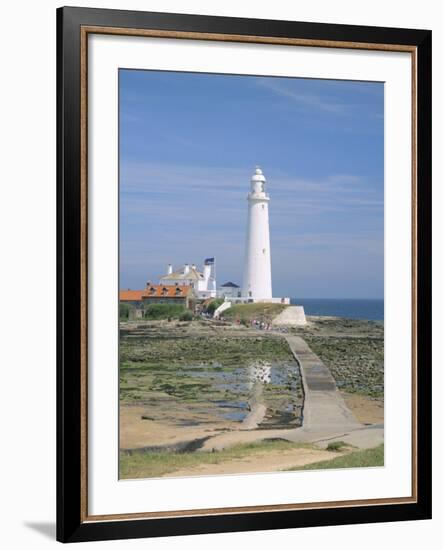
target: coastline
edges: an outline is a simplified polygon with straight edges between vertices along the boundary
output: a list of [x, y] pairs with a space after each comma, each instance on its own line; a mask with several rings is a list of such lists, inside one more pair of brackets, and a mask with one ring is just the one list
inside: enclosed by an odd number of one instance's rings
[[[284, 365], [292, 365], [292, 359], [283, 343], [286, 332], [302, 337], [330, 370], [347, 407], [363, 425], [383, 425], [383, 322], [355, 320], [332, 316], [308, 316], [308, 326], [291, 328], [286, 331], [262, 331], [226, 322], [194, 321], [190, 322], [142, 321], [121, 324], [123, 358], [120, 379], [120, 444], [123, 461], [121, 477], [139, 477], [133, 467], [140, 453], [168, 452], [171, 456], [191, 449], [208, 448], [206, 442], [223, 434], [228, 434], [221, 439], [232, 440], [232, 446], [282, 437], [284, 431], [301, 425], [294, 407], [302, 406], [303, 396], [296, 398], [297, 378], [294, 368], [284, 370]], [[218, 382], [222, 380], [227, 386], [253, 360], [265, 365], [273, 360], [271, 370], [292, 375], [280, 385], [263, 384], [255, 405], [243, 395], [241, 387], [236, 393], [226, 389], [221, 392]], [[307, 452], [305, 447], [288, 450], [295, 461], [293, 466], [303, 466], [302, 454], [310, 462], [325, 460], [325, 456]], [[258, 463], [281, 469], [276, 452], [274, 462], [258, 457], [272, 449], [258, 449], [249, 459], [257, 457]], [[225, 464], [230, 473], [237, 458], [242, 463], [244, 457], [230, 458]], [[149, 467], [142, 467], [143, 477], [151, 477]], [[282, 414], [283, 408], [291, 405], [291, 414]], [[180, 466], [182, 458], [177, 458], [177, 472], [184, 472]], [[283, 387], [289, 379], [293, 390]], [[211, 467], [207, 465], [202, 470], [210, 473]], [[188, 475], [195, 475], [193, 466]], [[173, 475], [174, 470], [163, 475]], [[346, 447], [349, 453], [353, 447]]]
[[361, 320], [384, 321], [384, 299], [353, 299], [347, 298], [343, 299], [321, 298], [290, 298], [291, 305], [300, 305], [304, 307], [305, 313], [308, 316], [333, 317]]

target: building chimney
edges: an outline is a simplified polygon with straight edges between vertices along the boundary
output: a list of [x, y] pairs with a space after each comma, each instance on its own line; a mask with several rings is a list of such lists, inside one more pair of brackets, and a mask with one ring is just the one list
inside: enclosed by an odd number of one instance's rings
[[196, 270], [196, 264], [192, 264], [191, 268], [194, 270]]
[[184, 267], [184, 273], [185, 275], [189, 273], [190, 270], [189, 265], [190, 264], [185, 264]]
[[167, 270], [167, 274], [169, 275], [172, 274], [172, 264], [168, 264]]

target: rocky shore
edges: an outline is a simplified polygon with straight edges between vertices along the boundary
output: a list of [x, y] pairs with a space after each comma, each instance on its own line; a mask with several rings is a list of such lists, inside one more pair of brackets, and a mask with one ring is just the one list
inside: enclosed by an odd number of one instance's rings
[[384, 394], [384, 323], [379, 321], [353, 320], [340, 318], [308, 317], [308, 326], [290, 330], [304, 338], [307, 343], [331, 371], [338, 387], [344, 391], [377, 398], [383, 398]]
[[144, 321], [121, 323], [120, 346], [120, 445], [126, 466], [133, 464], [132, 453], [167, 451], [182, 453], [204, 444], [207, 439], [228, 432], [243, 431], [247, 440], [248, 430], [262, 430], [274, 434], [280, 430], [296, 428], [302, 424], [304, 396], [299, 367], [284, 337], [290, 334], [300, 335], [330, 370], [348, 406], [363, 424], [383, 423], [383, 323], [320, 317], [308, 317], [308, 326], [289, 329], [260, 330], [227, 320], [223, 322], [200, 319], [190, 322]]
[[178, 426], [209, 424], [229, 428], [244, 422], [249, 426], [258, 422], [261, 428], [294, 425], [300, 425], [303, 400], [303, 393], [298, 365], [284, 339], [277, 334], [264, 333], [243, 327], [194, 321], [189, 323], [148, 322], [138, 323], [128, 323], [123, 326], [120, 342], [120, 401], [122, 405], [137, 405], [146, 408], [142, 419], [172, 422]]

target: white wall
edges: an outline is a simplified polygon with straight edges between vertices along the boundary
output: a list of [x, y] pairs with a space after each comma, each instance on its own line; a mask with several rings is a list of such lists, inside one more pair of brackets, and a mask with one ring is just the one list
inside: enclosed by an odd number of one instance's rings
[[241, 294], [241, 290], [240, 288], [236, 288], [226, 287], [227, 288], [223, 288], [219, 289], [218, 293], [223, 296], [227, 298], [237, 298], [240, 291]]
[[268, 200], [252, 199], [248, 196], [248, 220], [247, 224], [245, 261], [242, 294], [246, 297], [250, 296], [255, 299], [268, 299], [272, 298], [271, 262], [268, 207]]
[[[2, 6], [2, 85], [0, 89], [2, 164], [0, 215], [2, 242], [2, 333], [0, 418], [2, 423], [1, 460], [1, 545], [8, 549], [23, 548], [43, 549], [54, 545], [55, 491], [55, 9], [61, 1], [32, 2], [23, 0], [19, 2], [9, 2]], [[441, 63], [443, 52], [443, 21], [438, 10], [439, 4], [432, 0], [392, 2], [377, 0], [367, 3], [348, 0], [315, 0], [311, 2], [238, 0], [153, 0], [101, 1], [87, 2], [76, 0], [72, 4], [100, 7], [196, 13], [356, 24], [434, 29], [434, 59]], [[218, 549], [247, 547], [356, 549], [360, 550], [385, 548], [392, 544], [405, 550], [428, 546], [434, 548], [441, 537], [443, 476], [440, 466], [443, 444], [435, 438], [435, 520], [424, 522], [321, 528], [257, 533], [228, 534], [153, 540], [149, 541], [149, 549]], [[443, 145], [441, 127], [442, 115], [443, 77], [436, 63], [434, 75], [434, 151], [441, 152]], [[82, 548], [146, 548], [146, 540], [85, 544]], [[434, 389], [443, 388], [442, 351], [435, 348]], [[31, 291], [34, 314], [23, 321], [23, 307], [15, 309]], [[441, 155], [434, 154], [434, 182], [443, 182]], [[439, 432], [442, 420], [442, 399], [436, 399], [434, 430]], [[435, 224], [435, 250], [442, 249], [438, 236], [443, 235], [443, 219], [440, 215]], [[443, 280], [441, 252], [434, 260], [435, 280]], [[443, 306], [441, 286], [435, 289], [435, 311]], [[435, 185], [435, 204], [442, 201], [442, 185]], [[440, 335], [443, 328], [441, 320], [436, 319], [435, 336]]]

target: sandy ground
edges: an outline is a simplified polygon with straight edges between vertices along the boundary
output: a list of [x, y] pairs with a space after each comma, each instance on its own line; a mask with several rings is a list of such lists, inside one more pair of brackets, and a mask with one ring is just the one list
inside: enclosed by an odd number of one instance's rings
[[380, 424], [384, 422], [384, 400], [356, 394], [341, 392], [342, 395], [348, 407], [353, 413], [359, 422], [363, 424]]
[[[219, 464], [202, 464], [177, 470], [167, 475], [172, 477], [274, 472], [330, 459], [340, 453], [333, 453], [324, 449], [329, 441], [350, 438], [349, 444], [364, 448], [374, 445], [374, 436], [383, 442], [384, 400], [342, 391], [341, 394], [347, 406], [358, 422], [369, 427], [360, 426], [356, 433], [346, 434], [340, 424], [340, 433], [334, 433], [336, 437], [332, 438], [329, 429], [326, 433], [301, 429], [258, 429], [265, 416], [266, 409], [258, 395], [252, 401], [250, 411], [242, 424], [221, 418], [202, 409], [201, 403], [183, 403], [172, 398], [156, 398], [154, 409], [139, 403], [131, 405], [122, 403], [120, 409], [120, 449], [131, 449], [160, 446], [174, 450], [188, 448], [183, 445], [196, 440], [203, 440], [196, 452], [201, 452], [222, 449], [236, 444], [250, 442], [270, 438], [282, 438], [303, 443], [316, 442], [316, 447], [311, 446], [280, 450], [259, 450], [242, 458], [232, 459]], [[327, 325], [313, 328], [324, 331], [331, 331], [331, 326]], [[356, 333], [352, 336], [365, 336]], [[343, 336], [337, 333], [337, 337]]]
[[[131, 449], [149, 446], [166, 445], [206, 437], [223, 433], [229, 430], [233, 430], [233, 443], [257, 440], [257, 433], [252, 429], [251, 432], [239, 430], [239, 424], [227, 421], [219, 421], [196, 426], [179, 426], [161, 422], [142, 419], [142, 415], [146, 413], [146, 409], [142, 406], [135, 406], [121, 405], [120, 410], [120, 447], [124, 449]], [[384, 420], [384, 405], [383, 400], [360, 395], [341, 392], [346, 404], [356, 417], [358, 421], [364, 424], [381, 424]], [[278, 431], [270, 430], [267, 434], [263, 430], [259, 433], [264, 437], [278, 437]], [[248, 428], [256, 427], [252, 425]]]
[[334, 453], [329, 451], [299, 448], [299, 449], [260, 452], [253, 454], [241, 459], [235, 459], [219, 464], [204, 464], [190, 468], [175, 471], [165, 475], [164, 477], [177, 477], [207, 475], [240, 474], [247, 473], [261, 473], [281, 471], [294, 467], [331, 459], [344, 453]]
[[224, 422], [209, 423], [198, 426], [179, 426], [161, 422], [142, 419], [142, 415], [146, 413], [146, 408], [142, 406], [133, 406], [121, 405], [120, 410], [120, 448], [125, 449], [132, 449], [150, 446], [165, 445], [202, 438], [221, 433], [226, 430], [238, 427], [238, 425], [228, 421]]

